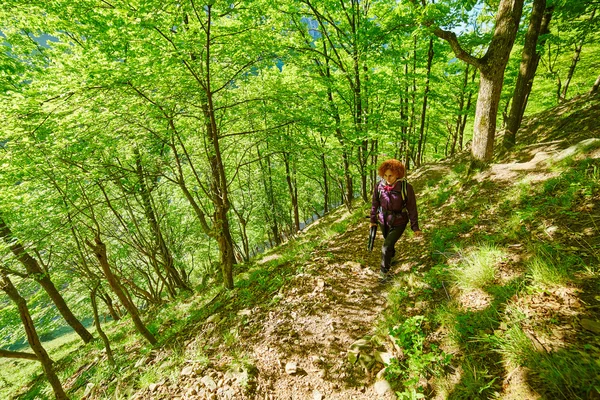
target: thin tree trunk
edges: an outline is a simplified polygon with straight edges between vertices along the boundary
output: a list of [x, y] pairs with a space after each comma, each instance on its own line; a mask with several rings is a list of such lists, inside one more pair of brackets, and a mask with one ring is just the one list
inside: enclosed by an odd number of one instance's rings
[[29, 344], [35, 355], [41, 363], [47, 378], [54, 392], [56, 400], [67, 400], [68, 398], [53, 368], [53, 362], [42, 345], [36, 330], [25, 300], [18, 292], [4, 271], [0, 270], [0, 287], [17, 306], [21, 320], [25, 330]]
[[122, 318], [113, 305], [113, 302], [110, 296], [106, 293], [99, 293], [98, 296], [103, 300], [109, 311], [109, 313], [114, 321], [118, 321]]
[[405, 95], [403, 109], [403, 120], [404, 122], [402, 127], [403, 133], [403, 150], [402, 154], [403, 162], [406, 168], [409, 169], [409, 163], [408, 165], [409, 155], [409, 137], [410, 133], [409, 124], [410, 124], [409, 117], [409, 89], [408, 70], [409, 68], [408, 59], [406, 59], [404, 71], [405, 81]]
[[[416, 79], [417, 52], [417, 36], [414, 36], [413, 41], [413, 50], [412, 78], [411, 106], [410, 116], [409, 133], [409, 137], [413, 137], [416, 127], [416, 115], [415, 111], [416, 103], [416, 94], [417, 90]], [[407, 146], [407, 150], [406, 161], [405, 166], [407, 170], [410, 169], [410, 160], [414, 158], [414, 145], [408, 141]]]
[[291, 200], [292, 204], [293, 213], [294, 221], [294, 226], [295, 232], [299, 232], [300, 228], [299, 214], [296, 181], [295, 176], [293, 178], [290, 169], [290, 155], [288, 152], [284, 152], [283, 157], [286, 170], [286, 179]]
[[[584, 29], [584, 33], [578, 45], [576, 46], [575, 51], [568, 73], [567, 77], [564, 83], [561, 96], [561, 101], [565, 101], [570, 82], [574, 74], [574, 72], [578, 63], [583, 45], [585, 42], [586, 35], [585, 34], [586, 31]], [[593, 8], [589, 21], [591, 22], [595, 16], [596, 8]]]
[[137, 307], [132, 303], [113, 273], [107, 258], [106, 246], [97, 234], [94, 244], [87, 240], [86, 243], [91, 249], [98, 260], [106, 278], [110, 286], [130, 315], [137, 330], [149, 343], [153, 345], [157, 344], [157, 341], [153, 334], [149, 331], [141, 320]]
[[330, 194], [329, 191], [328, 176], [327, 169], [326, 158], [324, 153], [321, 153], [320, 156], [322, 166], [323, 174], [324, 196], [324, 214], [327, 214], [329, 211], [329, 198]]
[[594, 84], [590, 92], [590, 95], [595, 94], [597, 93], [600, 86], [600, 75], [599, 75]]
[[96, 297], [99, 285], [98, 282], [90, 292], [90, 298], [93, 311], [95, 327], [104, 344], [109, 362], [114, 366], [115, 362], [109, 340], [106, 334], [102, 329], [98, 311]]
[[[459, 133], [459, 148], [462, 152], [464, 144], [464, 131], [465, 129], [469, 111], [470, 111], [474, 92], [470, 89], [467, 100], [467, 104], [465, 108], [465, 111], [462, 117], [461, 125]], [[474, 69], [472, 77], [471, 82], [474, 83], [477, 73], [477, 69]]]
[[[526, 36], [518, 75], [512, 100], [511, 107], [507, 122], [503, 143], [504, 148], [510, 148], [516, 144], [516, 134], [521, 124], [526, 107], [528, 98], [539, 62], [541, 54], [537, 51], [538, 45], [538, 38], [542, 35], [549, 33], [549, 24], [552, 17], [553, 7], [546, 9], [546, 0], [534, 0], [528, 30]], [[539, 41], [539, 46], [544, 46], [545, 40]]]
[[43, 270], [40, 266], [37, 260], [30, 255], [13, 235], [10, 229], [0, 216], [0, 235], [4, 241], [9, 247], [14, 255], [25, 268], [29, 276], [30, 276], [42, 286], [65, 320], [75, 331], [82, 339], [86, 343], [93, 341], [93, 337], [71, 311], [64, 299], [51, 280], [47, 271]]
[[428, 94], [430, 90], [430, 78], [432, 62], [434, 55], [433, 43], [433, 39], [430, 37], [428, 50], [427, 69], [426, 79], [425, 86], [421, 116], [419, 138], [417, 149], [416, 164], [417, 169], [421, 165], [424, 149], [424, 135], [426, 115], [427, 108]]
[[[276, 245], [281, 244], [281, 238], [277, 218], [273, 189], [270, 166], [270, 156], [266, 155], [267, 167], [266, 172], [262, 162], [263, 157], [260, 152], [259, 146], [257, 144], [257, 154], [261, 171], [261, 174], [264, 191], [268, 201], [267, 204], [268, 209], [265, 207], [265, 217], [271, 231], [272, 237]], [[270, 244], [273, 248], [273, 243]]]
[[150, 190], [147, 185], [139, 151], [136, 146], [134, 149], [136, 168], [136, 173], [140, 187], [140, 194], [142, 199], [142, 203], [147, 222], [150, 226], [154, 241], [162, 259], [162, 265], [166, 272], [169, 281], [167, 285], [168, 291], [173, 299], [175, 292], [172, 287], [173, 286], [179, 289], [189, 289], [177, 270], [174, 265], [174, 261], [171, 252], [166, 243], [152, 203]]
[[219, 132], [213, 99], [211, 67], [212, 63], [211, 54], [211, 44], [214, 40], [211, 32], [212, 22], [212, 3], [204, 7], [207, 16], [206, 29], [206, 43], [204, 51], [205, 59], [204, 63], [205, 73], [205, 101], [202, 105], [203, 112], [206, 120], [207, 139], [210, 149], [208, 158], [211, 171], [211, 191], [214, 208], [214, 229], [219, 247], [221, 268], [224, 284], [227, 289], [233, 289], [233, 279], [234, 249], [227, 213], [230, 207], [227, 180], [223, 163], [219, 139]]
[[453, 132], [451, 132], [452, 136], [451, 138], [452, 142], [450, 149], [450, 155], [454, 155], [456, 151], [456, 146], [458, 139], [462, 120], [463, 114], [465, 111], [465, 100], [467, 91], [469, 70], [469, 64], [466, 64], [464, 73], [463, 82], [459, 99], [459, 108], [457, 117], [456, 122], [456, 126]]

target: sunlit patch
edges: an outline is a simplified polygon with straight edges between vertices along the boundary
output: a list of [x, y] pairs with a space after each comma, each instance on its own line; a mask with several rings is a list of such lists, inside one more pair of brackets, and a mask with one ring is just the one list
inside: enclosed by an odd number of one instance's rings
[[493, 298], [490, 294], [487, 293], [483, 290], [478, 288], [476, 289], [472, 289], [468, 291], [461, 292], [457, 299], [460, 305], [465, 309], [471, 311], [480, 311], [485, 309], [491, 305]]

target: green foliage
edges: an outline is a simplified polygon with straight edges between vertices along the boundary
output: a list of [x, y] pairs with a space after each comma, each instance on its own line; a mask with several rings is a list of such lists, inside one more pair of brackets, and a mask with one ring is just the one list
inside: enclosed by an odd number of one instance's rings
[[424, 388], [418, 385], [421, 377], [426, 377], [430, 374], [438, 374], [442, 372], [443, 368], [449, 364], [451, 356], [443, 352], [434, 344], [426, 342], [426, 335], [423, 329], [423, 324], [428, 320], [423, 316], [419, 315], [408, 318], [400, 325], [394, 328], [390, 329], [390, 334], [395, 340], [398, 345], [403, 349], [404, 355], [404, 359], [400, 360], [394, 358], [386, 368], [385, 374], [387, 379], [394, 383], [402, 390], [400, 394], [401, 398], [423, 398], [422, 392]]
[[547, 245], [540, 245], [535, 247], [535, 254], [531, 259], [527, 261], [526, 266], [533, 285], [544, 287], [565, 284], [570, 276], [569, 269], [574, 267], [579, 263], [573, 263], [574, 260], [572, 256], [566, 255], [561, 250]]

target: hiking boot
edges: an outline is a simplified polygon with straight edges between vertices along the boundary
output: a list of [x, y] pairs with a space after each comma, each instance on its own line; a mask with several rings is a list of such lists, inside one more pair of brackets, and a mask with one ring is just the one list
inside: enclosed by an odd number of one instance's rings
[[381, 271], [380, 272], [380, 277], [379, 282], [382, 284], [386, 283], [392, 280], [394, 276], [394, 274], [390, 271], [385, 272]]

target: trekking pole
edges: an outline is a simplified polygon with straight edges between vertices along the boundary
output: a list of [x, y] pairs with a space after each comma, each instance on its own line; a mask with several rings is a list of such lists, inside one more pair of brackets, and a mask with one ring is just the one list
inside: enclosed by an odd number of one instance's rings
[[373, 249], [375, 239], [377, 230], [377, 225], [370, 227], [370, 231], [368, 243], [368, 251], [372, 251]]

